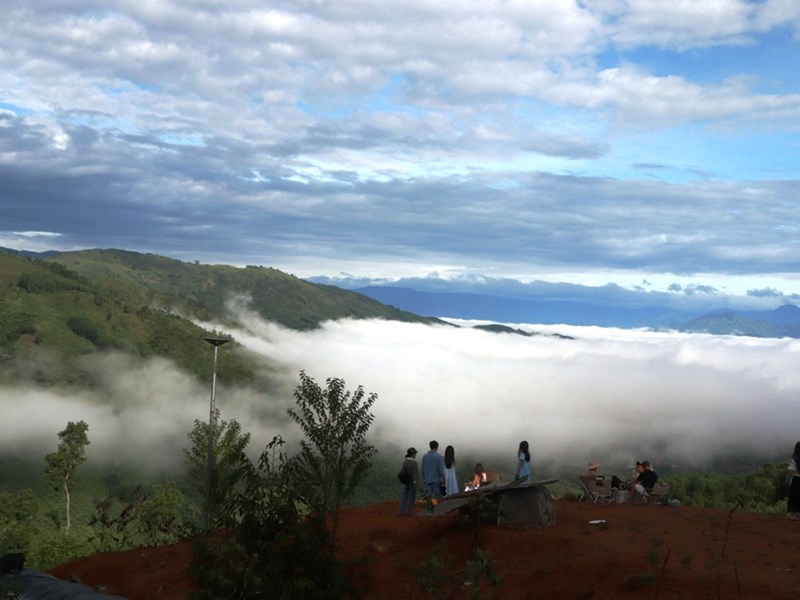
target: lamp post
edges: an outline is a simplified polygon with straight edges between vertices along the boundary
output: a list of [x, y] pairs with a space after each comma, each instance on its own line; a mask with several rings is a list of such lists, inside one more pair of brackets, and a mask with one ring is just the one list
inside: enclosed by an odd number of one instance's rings
[[213, 357], [212, 382], [210, 403], [209, 424], [207, 435], [207, 449], [205, 479], [206, 521], [206, 525], [209, 529], [211, 525], [212, 466], [213, 462], [213, 435], [215, 411], [215, 395], [217, 368], [218, 347], [230, 341], [229, 339], [214, 337], [205, 337], [204, 340], [213, 346], [214, 350]]

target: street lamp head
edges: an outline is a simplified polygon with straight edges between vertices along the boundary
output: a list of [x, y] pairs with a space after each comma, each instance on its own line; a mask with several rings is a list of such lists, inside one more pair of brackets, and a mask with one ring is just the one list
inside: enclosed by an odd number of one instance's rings
[[231, 338], [225, 338], [209, 336], [202, 338], [207, 342], [213, 346], [217, 347], [222, 345], [231, 341]]

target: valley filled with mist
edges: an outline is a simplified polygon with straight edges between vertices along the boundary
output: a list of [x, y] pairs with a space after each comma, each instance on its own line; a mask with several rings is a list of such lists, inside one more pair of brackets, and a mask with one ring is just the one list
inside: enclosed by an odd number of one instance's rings
[[[230, 285], [229, 294], [183, 283], [184, 296], [200, 307], [193, 313], [168, 285], [177, 272], [206, 267], [169, 260], [169, 270], [158, 271], [165, 258], [112, 251], [71, 254], [66, 264], [78, 269], [86, 286], [148, 275], [147, 293], [127, 313], [163, 306], [165, 296], [154, 296], [152, 290], [169, 291], [174, 313], [198, 333], [172, 337], [188, 347], [189, 363], [177, 352], [139, 351], [128, 338], [101, 345], [75, 335], [74, 354], [59, 358], [50, 331], [26, 348], [25, 335], [6, 334], [1, 452], [28, 455], [33, 447], [46, 451], [65, 421], [83, 419], [92, 425], [91, 459], [101, 462], [127, 461], [161, 469], [173, 469], [193, 420], [207, 418], [212, 348], [202, 341], [203, 332], [224, 332], [236, 341], [220, 349], [217, 405], [223, 417], [237, 419], [252, 436], [257, 449], [277, 434], [293, 437], [286, 413], [300, 369], [320, 381], [334, 376], [379, 395], [373, 432], [383, 454], [394, 457], [409, 445], [425, 447], [430, 439], [453, 445], [463, 454], [513, 459], [518, 440], [528, 439], [543, 477], [592, 458], [621, 468], [644, 456], [665, 465], [696, 469], [738, 461], [770, 460], [786, 456], [798, 436], [791, 423], [800, 384], [796, 368], [800, 347], [798, 340], [508, 322], [510, 334], [478, 328], [491, 322], [456, 319], [397, 321], [389, 316], [350, 318], [320, 313], [313, 328], [286, 327], [270, 317], [270, 306], [281, 306], [282, 322], [289, 322], [298, 296], [288, 291], [286, 303], [263, 301], [271, 286], [258, 278], [275, 270], [239, 269], [254, 281]], [[78, 295], [74, 289], [22, 294], [28, 297], [26, 320], [37, 321], [28, 337], [35, 338], [48, 325], [32, 307], [59, 295]], [[61, 387], [39, 371], [63, 369], [64, 359], [81, 375], [77, 383]], [[28, 365], [11, 376], [8, 370], [23, 363], [23, 358], [42, 362], [35, 370]], [[297, 281], [297, 285], [327, 292], [336, 289]], [[18, 315], [5, 300], [5, 320]], [[14, 323], [4, 322], [3, 331], [15, 332]], [[114, 319], [109, 308], [104, 320]]]
[[[524, 438], [531, 442], [535, 464], [553, 471], [591, 458], [622, 467], [644, 457], [686, 468], [706, 468], [718, 462], [771, 460], [790, 451], [797, 435], [792, 417], [800, 384], [796, 371], [800, 342], [789, 339], [768, 339], [513, 323], [513, 327], [536, 335], [491, 332], [474, 328], [477, 322], [453, 321], [458, 326], [413, 324], [381, 320], [327, 320], [319, 328], [300, 332], [265, 320], [242, 304], [232, 303], [225, 330], [238, 343], [220, 348], [216, 404], [224, 418], [236, 418], [252, 435], [256, 448], [280, 433], [291, 439], [291, 426], [286, 416], [300, 369], [320, 381], [337, 376], [379, 395], [373, 432], [382, 452], [396, 456], [409, 445], [425, 447], [432, 438], [471, 455], [514, 458], [515, 445]], [[203, 419], [208, 411], [209, 379], [189, 374], [167, 358], [134, 358], [119, 351], [103, 351], [83, 358], [83, 368], [92, 375], [92, 388], [63, 390], [31, 384], [3, 386], [2, 452], [45, 450], [65, 421], [82, 419], [93, 425], [90, 457], [100, 462], [125, 460], [150, 466], [173, 468], [193, 419]], [[268, 385], [257, 387], [232, 380], [225, 370], [237, 353], [267, 373]], [[222, 323], [197, 321], [206, 330], [224, 329]]]
[[[212, 272], [205, 266], [174, 262], [166, 274], [151, 266], [159, 257], [94, 253], [91, 271], [55, 271], [58, 281], [76, 281], [79, 285], [58, 287], [45, 272], [34, 290], [19, 286], [23, 271], [13, 277], [4, 270], [2, 382], [0, 388], [3, 416], [0, 422], [0, 492], [15, 494], [31, 487], [56, 514], [59, 499], [40, 482], [44, 456], [55, 449], [64, 424], [81, 420], [89, 425], [84, 482], [76, 484], [84, 520], [102, 495], [140, 483], [174, 481], [190, 497], [198, 492], [186, 478], [185, 451], [193, 425], [208, 419], [213, 354], [203, 335], [225, 335], [233, 342], [219, 347], [215, 399], [222, 420], [237, 422], [251, 437], [247, 452], [254, 460], [275, 436], [283, 436], [289, 454], [298, 450], [301, 434], [288, 415], [300, 370], [321, 383], [333, 377], [377, 395], [369, 438], [378, 450], [374, 468], [355, 500], [360, 503], [393, 499], [397, 492], [394, 472], [409, 445], [425, 450], [430, 439], [455, 447], [460, 479], [466, 480], [477, 461], [510, 480], [520, 440], [530, 441], [534, 479], [560, 478], [557, 494], [575, 491], [576, 476], [590, 459], [600, 461], [604, 473], [624, 476], [635, 460], [649, 460], [663, 476], [694, 472], [747, 473], [770, 461], [786, 461], [798, 436], [794, 418], [800, 386], [800, 340], [531, 323], [503, 323], [449, 318], [425, 319], [404, 313], [404, 321], [381, 315], [348, 316], [346, 308], [337, 315], [321, 311], [311, 327], [287, 327], [298, 295], [281, 307], [283, 324], [263, 309], [269, 283], [261, 280], [252, 293], [240, 282], [226, 295], [217, 290], [207, 296]], [[114, 313], [140, 315], [141, 348], [115, 324]], [[186, 347], [152, 345], [165, 315], [182, 323], [170, 340]], [[186, 281], [203, 281], [203, 286], [187, 287], [183, 300], [168, 283], [179, 269]], [[70, 306], [82, 311], [84, 329], [68, 326]], [[275, 276], [263, 269], [240, 269], [249, 277]], [[22, 313], [27, 320], [22, 329], [7, 320]], [[314, 286], [315, 293], [341, 295], [325, 286]], [[77, 373], [75, 377], [49, 377], [49, 371]], [[71, 258], [73, 266], [88, 265], [80, 256]], [[34, 259], [18, 269], [41, 268]], [[106, 257], [115, 269], [96, 267]], [[61, 335], [70, 342], [55, 345]], [[160, 319], [147, 320], [153, 310]], [[306, 315], [317, 309], [303, 306]]]

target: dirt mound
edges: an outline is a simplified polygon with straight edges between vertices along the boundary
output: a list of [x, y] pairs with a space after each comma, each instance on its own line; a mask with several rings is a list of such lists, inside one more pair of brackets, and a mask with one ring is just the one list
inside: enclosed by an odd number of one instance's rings
[[[577, 503], [556, 500], [557, 526], [541, 530], [516, 531], [483, 524], [477, 531], [463, 525], [456, 512], [439, 517], [395, 517], [395, 502], [342, 510], [338, 534], [338, 551], [342, 559], [364, 559], [351, 575], [368, 598], [389, 600], [437, 597], [466, 598], [469, 587], [464, 569], [477, 547], [493, 559], [492, 571], [502, 578], [502, 587], [492, 590], [484, 576], [480, 584], [485, 597], [512, 599], [633, 597], [638, 598], [702, 598], [800, 599], [800, 570], [797, 548], [800, 537], [800, 522], [789, 521], [784, 517], [682, 507]], [[97, 555], [72, 561], [49, 571], [55, 576], [67, 579], [77, 576], [82, 582], [134, 600], [187, 599], [189, 583], [184, 571], [190, 560], [186, 544]], [[435, 555], [447, 565], [441, 586], [452, 594], [428, 594], [421, 585], [436, 580]]]

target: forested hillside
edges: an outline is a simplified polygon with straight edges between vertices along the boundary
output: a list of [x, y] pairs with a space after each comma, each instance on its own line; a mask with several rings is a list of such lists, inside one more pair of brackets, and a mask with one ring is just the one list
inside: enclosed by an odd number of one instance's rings
[[208, 265], [184, 262], [164, 257], [121, 250], [88, 250], [60, 254], [50, 259], [88, 279], [101, 282], [110, 288], [125, 289], [132, 285], [144, 298], [155, 299], [172, 307], [188, 308], [196, 312], [200, 306], [217, 315], [224, 312], [226, 300], [233, 294], [242, 294], [249, 298], [251, 308], [264, 318], [292, 328], [301, 329], [314, 328], [324, 321], [345, 318], [376, 318], [412, 322], [430, 322], [432, 321], [384, 304], [360, 294], [331, 286], [310, 283], [272, 268], [257, 266], [242, 268], [225, 265]]
[[[202, 337], [212, 334], [179, 315], [189, 315], [226, 324], [225, 302], [233, 293], [248, 297], [250, 307], [266, 319], [294, 328], [311, 328], [328, 319], [351, 318], [375, 318], [422, 322], [430, 321], [388, 306], [359, 294], [332, 287], [308, 283], [272, 268], [192, 264], [158, 256], [118, 250], [93, 250], [62, 254], [43, 260], [0, 252], [0, 383], [32, 381], [44, 385], [91, 385], [90, 376], [81, 368], [79, 358], [98, 351], [114, 350], [144, 358], [159, 356], [173, 360], [180, 368], [200, 376], [208, 373], [208, 347]], [[242, 352], [230, 355], [225, 373], [231, 380], [248, 381], [254, 377], [254, 369]]]
[[[198, 375], [208, 372], [208, 350], [202, 336], [210, 334], [189, 321], [159, 309], [144, 294], [137, 294], [81, 276], [60, 264], [0, 254], [0, 381], [5, 383], [30, 381], [42, 385], [91, 385], [90, 377], [81, 367], [80, 359], [94, 352], [116, 350], [138, 357], [162, 356], [172, 360], [183, 369]], [[239, 356], [232, 356], [229, 367], [236, 377], [250, 379], [253, 370]]]

